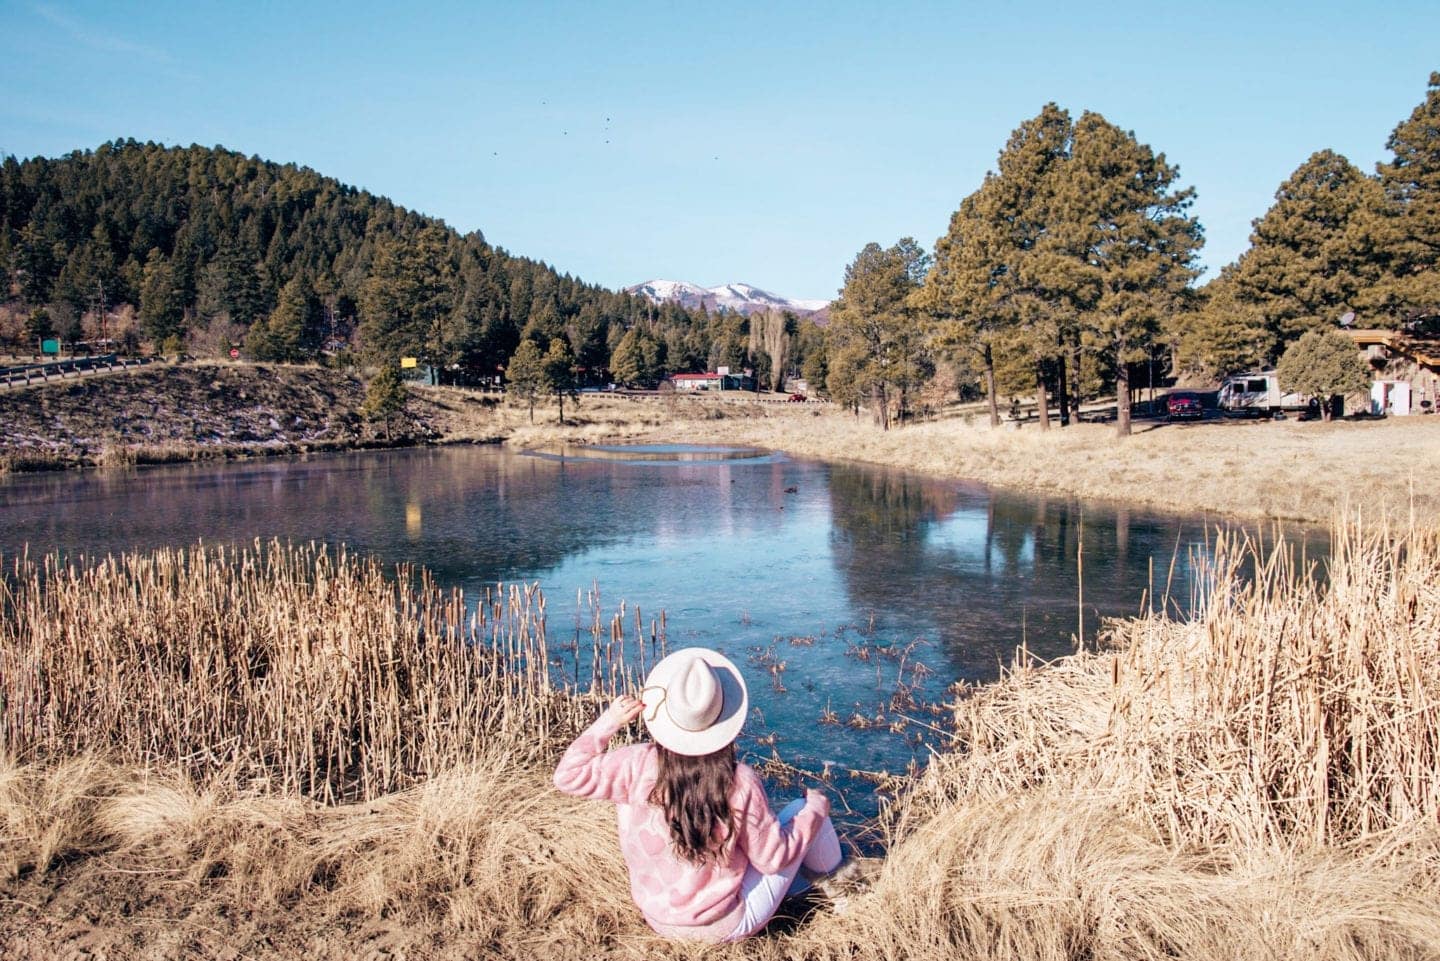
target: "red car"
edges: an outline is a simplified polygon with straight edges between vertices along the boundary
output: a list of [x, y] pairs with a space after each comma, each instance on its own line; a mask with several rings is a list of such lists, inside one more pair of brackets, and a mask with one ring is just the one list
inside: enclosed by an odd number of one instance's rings
[[1176, 391], [1167, 395], [1166, 402], [1167, 419], [1171, 421], [1185, 419], [1193, 419], [1197, 420], [1203, 418], [1203, 403], [1199, 393], [1192, 391]]

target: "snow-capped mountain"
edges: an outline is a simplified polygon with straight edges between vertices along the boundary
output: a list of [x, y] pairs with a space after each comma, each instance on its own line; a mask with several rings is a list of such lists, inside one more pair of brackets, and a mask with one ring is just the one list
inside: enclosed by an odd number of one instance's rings
[[743, 283], [728, 284], [707, 288], [681, 281], [652, 280], [625, 288], [626, 293], [644, 296], [656, 303], [675, 302], [687, 308], [697, 308], [702, 306], [711, 311], [725, 309], [744, 314], [773, 310], [788, 310], [797, 314], [810, 314], [823, 310], [829, 301], [786, 298]]

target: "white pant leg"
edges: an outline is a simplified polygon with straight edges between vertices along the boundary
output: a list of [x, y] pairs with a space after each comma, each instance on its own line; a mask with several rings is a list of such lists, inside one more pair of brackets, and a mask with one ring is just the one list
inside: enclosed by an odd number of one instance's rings
[[[842, 860], [842, 853], [836, 832], [830, 819], [826, 817], [807, 850], [773, 874], [763, 874], [748, 865], [742, 880], [740, 894], [745, 910], [736, 929], [726, 940], [735, 941], [757, 933], [767, 924], [786, 895], [791, 892], [802, 863], [810, 870], [823, 873], [835, 870]], [[786, 825], [803, 809], [805, 802], [803, 798], [791, 802], [776, 816], [781, 826]], [[803, 891], [802, 887], [794, 889], [794, 894]]]
[[[804, 867], [817, 874], [827, 874], [838, 869], [843, 859], [843, 852], [831, 819], [827, 816], [823, 820], [820, 827], [805, 854], [802, 861]], [[796, 814], [803, 805], [803, 799], [792, 803]]]

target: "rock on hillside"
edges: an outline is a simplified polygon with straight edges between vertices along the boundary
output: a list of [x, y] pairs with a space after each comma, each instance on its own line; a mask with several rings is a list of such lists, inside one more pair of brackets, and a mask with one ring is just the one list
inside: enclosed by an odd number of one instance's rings
[[358, 412], [365, 396], [365, 383], [353, 374], [316, 367], [202, 364], [158, 367], [0, 392], [0, 457], [12, 468], [146, 462], [422, 443], [438, 437], [435, 405], [413, 397], [404, 413], [393, 418], [388, 439], [383, 424], [367, 422]]

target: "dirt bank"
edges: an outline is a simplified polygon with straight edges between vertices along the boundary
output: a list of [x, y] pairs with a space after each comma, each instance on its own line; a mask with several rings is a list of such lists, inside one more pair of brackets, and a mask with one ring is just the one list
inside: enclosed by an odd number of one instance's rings
[[189, 364], [160, 366], [0, 392], [0, 465], [15, 470], [134, 464], [439, 442], [445, 432], [441, 424], [448, 414], [428, 398], [414, 398], [388, 423], [369, 421], [360, 412], [366, 385], [355, 374], [321, 368], [268, 365]]

